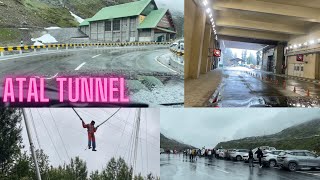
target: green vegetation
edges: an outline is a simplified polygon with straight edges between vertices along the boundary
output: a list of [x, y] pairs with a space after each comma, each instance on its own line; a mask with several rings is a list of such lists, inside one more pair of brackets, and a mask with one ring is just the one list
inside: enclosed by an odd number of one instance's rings
[[193, 147], [193, 146], [178, 142], [178, 141], [171, 139], [168, 138], [162, 134], [160, 134], [160, 147], [166, 150], [175, 150], [179, 151], [184, 150], [190, 148], [194, 149], [196, 147]]
[[[0, 108], [0, 180], [32, 180], [36, 178], [35, 166], [31, 155], [24, 151], [23, 152], [21, 130], [22, 132], [21, 123], [21, 112], [19, 109], [5, 108]], [[112, 180], [123, 180], [132, 179], [133, 169], [121, 158], [117, 159], [113, 158], [108, 162], [106, 164], [105, 168], [100, 171], [88, 172], [86, 162], [79, 157], [71, 158], [70, 162], [56, 167], [52, 166], [49, 161], [49, 157], [43, 151], [38, 149], [36, 151], [41, 177], [46, 180], [50, 179], [59, 180]], [[153, 176], [151, 173], [144, 177], [140, 174], [135, 176], [134, 180], [157, 180], [160, 178]]]
[[220, 147], [228, 149], [237, 148], [247, 148], [245, 149], [254, 148], [260, 146], [271, 146], [277, 149], [288, 150], [297, 149], [301, 149], [305, 150], [316, 151], [319, 155], [320, 151], [320, 119], [310, 121], [285, 129], [278, 133], [272, 135], [253, 137], [244, 138], [242, 139], [229, 141], [225, 142], [221, 142], [215, 146], [220, 149]]
[[1, 44], [5, 43], [6, 42], [15, 41], [19, 41], [20, 37], [21, 39], [21, 34], [19, 30], [18, 29], [8, 28], [0, 28], [0, 36]]

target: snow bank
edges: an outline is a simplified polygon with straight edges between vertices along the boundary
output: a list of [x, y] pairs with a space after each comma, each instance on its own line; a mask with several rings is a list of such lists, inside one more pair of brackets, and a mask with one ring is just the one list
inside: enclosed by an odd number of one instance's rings
[[58, 42], [54, 37], [49, 34], [46, 34], [38, 38], [32, 38], [31, 41], [39, 42], [44, 43], [56, 43]]
[[60, 27], [49, 27], [47, 28], [43, 28], [46, 30], [61, 29]]
[[36, 41], [33, 45], [37, 46], [41, 46], [45, 44], [40, 43], [42, 42]]
[[71, 15], [75, 18], [77, 22], [81, 23], [85, 20], [75, 14], [73, 12], [69, 11]]

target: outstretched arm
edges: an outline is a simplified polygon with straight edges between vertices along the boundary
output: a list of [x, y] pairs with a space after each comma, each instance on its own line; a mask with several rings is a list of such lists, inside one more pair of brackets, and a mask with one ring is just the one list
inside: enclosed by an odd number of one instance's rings
[[82, 124], [83, 128], [87, 128], [87, 126], [82, 119]]

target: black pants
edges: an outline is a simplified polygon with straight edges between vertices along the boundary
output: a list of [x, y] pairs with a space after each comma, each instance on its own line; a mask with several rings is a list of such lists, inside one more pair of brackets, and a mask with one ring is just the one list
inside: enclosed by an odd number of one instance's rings
[[261, 156], [260, 158], [259, 156], [259, 165], [262, 166]]

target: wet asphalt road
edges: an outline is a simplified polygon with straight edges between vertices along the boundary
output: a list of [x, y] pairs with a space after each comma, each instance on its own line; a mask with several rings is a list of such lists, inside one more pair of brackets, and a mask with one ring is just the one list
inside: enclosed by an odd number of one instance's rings
[[311, 180], [320, 179], [320, 173], [311, 173], [310, 171], [292, 172], [275, 168], [265, 168], [267, 167], [259, 168], [257, 164], [254, 168], [249, 168], [247, 163], [239, 162], [228, 161], [217, 159], [199, 158], [194, 162], [190, 162], [189, 158], [187, 158], [182, 155], [172, 155], [162, 154], [160, 157], [160, 176], [162, 180], [195, 180], [193, 179], [202, 180]]
[[[50, 99], [57, 98], [57, 87], [55, 77], [78, 76], [103, 76], [114, 75], [126, 77], [130, 92], [131, 100], [136, 103], [152, 104], [155, 105], [160, 104], [183, 103], [183, 76], [176, 73], [157, 61], [155, 58], [164, 54], [170, 53], [169, 49], [164, 46], [152, 46], [148, 47], [126, 47], [104, 48], [95, 48], [81, 49], [65, 51], [48, 51], [48, 53], [37, 54], [31, 53], [25, 54], [18, 56], [8, 56], [0, 57], [0, 83], [3, 84], [5, 77], [11, 76], [18, 77], [22, 76], [37, 77], [46, 77], [46, 86]], [[2, 93], [2, 85], [0, 89]]]
[[[316, 97], [316, 96], [320, 96], [320, 85], [317, 84], [290, 79], [283, 77], [278, 77], [271, 74], [258, 71], [254, 71], [246, 68], [238, 67], [233, 67], [229, 68], [225, 68], [223, 72], [223, 77], [221, 85], [220, 96], [220, 101], [218, 104], [219, 107], [248, 107], [259, 104], [265, 104], [270, 105], [273, 107], [286, 107], [291, 106], [290, 103], [292, 101], [296, 102], [301, 100], [296, 100], [301, 98], [305, 99], [302, 101], [309, 101], [305, 104], [312, 104], [313, 107], [319, 105], [317, 100], [317, 105], [315, 105], [312, 103]], [[306, 93], [305, 89], [309, 89], [311, 97], [306, 97], [307, 93]], [[284, 79], [286, 82], [286, 89], [283, 88], [283, 83]], [[294, 94], [293, 89], [295, 85], [296, 91]], [[265, 80], [267, 76], [268, 81]]]

